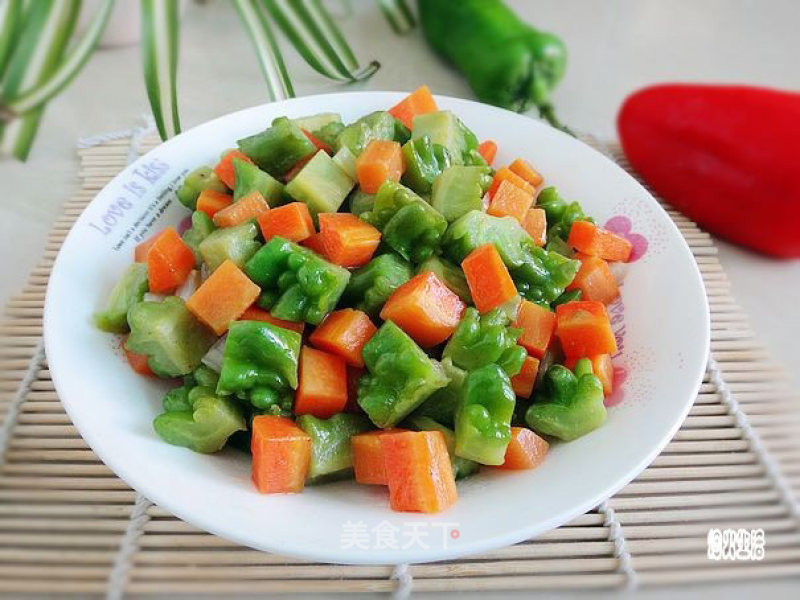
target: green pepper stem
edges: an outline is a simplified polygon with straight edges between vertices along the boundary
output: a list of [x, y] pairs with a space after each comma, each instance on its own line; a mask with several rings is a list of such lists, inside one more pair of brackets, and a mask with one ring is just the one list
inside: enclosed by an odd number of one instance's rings
[[552, 126], [572, 136], [577, 138], [577, 135], [567, 126], [559, 120], [555, 113], [554, 107], [550, 102], [537, 104], [537, 108], [539, 112], [540, 117], [544, 119]]

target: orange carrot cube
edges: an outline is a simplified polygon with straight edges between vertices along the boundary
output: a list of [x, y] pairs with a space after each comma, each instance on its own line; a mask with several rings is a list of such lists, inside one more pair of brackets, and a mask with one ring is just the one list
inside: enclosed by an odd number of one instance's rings
[[534, 200], [534, 196], [526, 191], [505, 179], [499, 186], [491, 198], [488, 210], [487, 212], [491, 215], [499, 217], [509, 216], [513, 217], [523, 225], [526, 216]]
[[239, 150], [234, 149], [225, 153], [219, 163], [214, 167], [214, 171], [220, 179], [224, 183], [232, 190], [235, 186], [235, 170], [233, 164], [233, 159], [238, 159], [252, 164], [253, 162], [250, 158]]
[[186, 307], [202, 322], [210, 328], [218, 335], [222, 335], [228, 328], [231, 322], [236, 320], [253, 304], [260, 294], [260, 288], [247, 277], [234, 262], [228, 259], [219, 266], [202, 284], [192, 295], [186, 303]]
[[364, 367], [364, 362], [362, 356], [363, 347], [375, 333], [377, 329], [365, 312], [348, 308], [332, 312], [325, 319], [315, 330], [310, 337], [309, 340], [315, 347], [343, 358], [349, 366]]
[[581, 300], [593, 300], [608, 304], [619, 296], [619, 290], [615, 279], [606, 261], [596, 256], [580, 255], [581, 266], [575, 277], [566, 290], [581, 290]]
[[253, 419], [251, 440], [252, 462], [252, 480], [260, 493], [294, 493], [302, 491], [305, 484], [311, 457], [311, 437], [291, 420], [285, 417], [266, 415], [259, 415]]
[[511, 378], [512, 387], [518, 397], [528, 400], [532, 394], [540, 363], [539, 359], [531, 356], [526, 356], [521, 369], [518, 374]]
[[261, 193], [257, 191], [253, 191], [232, 204], [220, 210], [213, 215], [212, 219], [215, 225], [219, 227], [232, 227], [253, 219], [257, 219], [265, 215], [270, 211], [270, 207]]
[[489, 243], [477, 248], [464, 259], [461, 264], [475, 305], [480, 313], [485, 313], [495, 308], [500, 307], [516, 298], [518, 294], [514, 283], [494, 244]]
[[543, 183], [543, 178], [533, 167], [529, 162], [521, 158], [517, 158], [509, 167], [510, 170], [534, 187], [537, 187]]
[[504, 181], [508, 181], [524, 190], [534, 197], [536, 193], [535, 188], [507, 167], [502, 167], [496, 171], [494, 178], [487, 192], [489, 198], [492, 198], [497, 190]]
[[575, 221], [572, 225], [568, 238], [568, 244], [576, 250], [584, 254], [596, 256], [608, 261], [621, 261], [626, 262], [630, 257], [632, 250], [632, 244], [626, 239], [600, 227], [588, 221]]
[[381, 446], [380, 438], [384, 435], [403, 432], [408, 430], [397, 428], [382, 430], [378, 430], [356, 435], [351, 438], [351, 449], [352, 453], [355, 479], [358, 483], [376, 485], [388, 485], [383, 453]]
[[430, 112], [434, 112], [438, 110], [436, 103], [427, 85], [423, 85], [398, 103], [388, 111], [391, 115], [403, 123], [407, 128], [412, 129], [414, 116]]
[[535, 468], [543, 462], [550, 446], [547, 441], [528, 428], [511, 427], [511, 440], [506, 450], [504, 463], [496, 468], [510, 470], [527, 470]]
[[365, 193], [375, 194], [386, 180], [399, 181], [404, 169], [401, 147], [398, 142], [386, 140], [372, 140], [356, 160], [356, 171], [360, 187]]
[[273, 209], [257, 218], [262, 234], [267, 242], [274, 236], [280, 236], [294, 242], [301, 242], [307, 239], [315, 233], [314, 223], [307, 204], [303, 202], [293, 202]]
[[301, 349], [299, 365], [299, 382], [295, 399], [294, 410], [296, 415], [308, 414], [325, 419], [343, 411], [347, 402], [348, 395], [346, 363], [341, 357], [306, 346]]
[[609, 317], [604, 304], [596, 301], [576, 301], [559, 305], [556, 309], [556, 334], [560, 341], [566, 357], [571, 358], [578, 358], [602, 354], [614, 355], [617, 351], [617, 344], [611, 326]]
[[362, 266], [369, 261], [380, 243], [381, 235], [380, 231], [355, 215], [347, 213], [320, 213], [318, 217], [320, 228], [320, 237], [324, 250], [324, 256], [330, 261], [341, 266], [350, 268]]
[[213, 219], [216, 213], [233, 204], [233, 197], [229, 194], [222, 193], [214, 190], [206, 189], [201, 192], [197, 199], [196, 210], [204, 212]]
[[556, 314], [548, 309], [527, 300], [521, 300], [516, 319], [513, 325], [515, 328], [522, 329], [522, 333], [517, 343], [525, 348], [531, 356], [541, 359], [550, 345], [556, 325]]
[[536, 208], [529, 208], [522, 223], [524, 228], [534, 241], [538, 247], [543, 247], [547, 241], [547, 230], [546, 213], [544, 209]]
[[153, 293], [167, 293], [173, 291], [186, 280], [189, 274], [195, 267], [195, 258], [193, 253], [173, 228], [170, 227], [159, 234], [147, 251], [147, 263], [149, 291]]

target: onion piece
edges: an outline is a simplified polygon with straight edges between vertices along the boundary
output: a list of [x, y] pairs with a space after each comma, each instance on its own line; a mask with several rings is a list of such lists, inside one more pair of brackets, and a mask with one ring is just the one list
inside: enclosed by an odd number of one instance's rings
[[146, 292], [143, 298], [144, 301], [157, 302], [162, 302], [167, 296], [163, 294], [152, 293], [150, 292]]
[[613, 277], [614, 277], [615, 281], [618, 286], [622, 285], [628, 273], [630, 267], [629, 263], [619, 262], [608, 262], [608, 265]]
[[175, 295], [181, 297], [185, 302], [194, 293], [201, 284], [200, 273], [198, 270], [192, 270], [183, 284], [177, 288]]
[[219, 373], [221, 370], [224, 350], [228, 334], [226, 333], [211, 347], [201, 360], [202, 363], [213, 370]]

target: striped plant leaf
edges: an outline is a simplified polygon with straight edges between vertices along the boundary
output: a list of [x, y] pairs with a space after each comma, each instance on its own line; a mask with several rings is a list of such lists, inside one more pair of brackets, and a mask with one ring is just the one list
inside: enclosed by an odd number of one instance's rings
[[416, 23], [414, 16], [412, 12], [404, 0], [377, 0], [380, 7], [384, 15], [389, 22], [393, 30], [398, 34], [403, 34], [415, 27]]
[[39, 85], [4, 103], [4, 109], [16, 115], [20, 115], [43, 105], [67, 86], [80, 71], [88, 59], [101, 36], [115, 3], [115, 0], [103, 0], [81, 39], [70, 53], [59, 65], [55, 72]]
[[10, 58], [19, 38], [19, 35], [22, 29], [23, 6], [24, 4], [23, 0], [7, 0], [0, 4], [0, 77], [1, 79], [8, 65]]
[[[24, 5], [19, 36], [14, 46], [0, 86], [0, 99], [13, 98], [30, 90], [48, 79], [57, 69], [74, 31], [81, 4], [80, 0], [37, 0]], [[0, 125], [1, 148], [3, 153], [12, 155], [23, 161], [27, 158], [43, 113], [43, 105], [21, 117]]]
[[344, 81], [360, 81], [373, 75], [380, 67], [378, 61], [373, 61], [367, 66], [360, 68], [354, 54], [328, 12], [319, 0], [262, 0], [277, 24], [298, 52], [311, 67], [322, 75], [332, 79]]
[[235, 5], [242, 21], [254, 45], [259, 63], [267, 84], [270, 100], [274, 101], [294, 97], [294, 90], [274, 35], [268, 23], [264, 7], [255, 0], [235, 0]]
[[153, 115], [160, 135], [164, 140], [180, 132], [180, 125], [176, 85], [178, 56], [179, 34], [178, 0], [141, 0], [143, 64], [146, 88]]

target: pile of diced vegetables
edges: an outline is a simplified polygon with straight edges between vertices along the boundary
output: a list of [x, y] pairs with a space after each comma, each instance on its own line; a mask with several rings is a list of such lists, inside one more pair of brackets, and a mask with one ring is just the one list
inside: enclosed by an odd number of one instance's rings
[[393, 510], [433, 512], [448, 508], [457, 498], [455, 480], [475, 473], [481, 465], [504, 469], [531, 469], [543, 461], [550, 439], [570, 441], [599, 427], [607, 417], [603, 399], [612, 389], [611, 357], [618, 350], [605, 306], [620, 294], [610, 263], [629, 259], [631, 243], [595, 225], [576, 202], [565, 201], [523, 158], [494, 171], [495, 142], [479, 140], [451, 111], [440, 111], [426, 86], [388, 110], [375, 112], [345, 126], [338, 114], [325, 113], [298, 119], [278, 118], [264, 131], [241, 140], [212, 168], [203, 166], [187, 176], [176, 197], [192, 211], [192, 225], [182, 236], [169, 227], [136, 247], [134, 260], [113, 290], [106, 310], [95, 316], [100, 329], [125, 335], [124, 350], [133, 369], [142, 375], [184, 379], [162, 399], [164, 411], [154, 419], [154, 429], [166, 442], [209, 454], [229, 445], [251, 450], [254, 486], [263, 493], [300, 492], [305, 485], [354, 476], [359, 483], [387, 486]]

